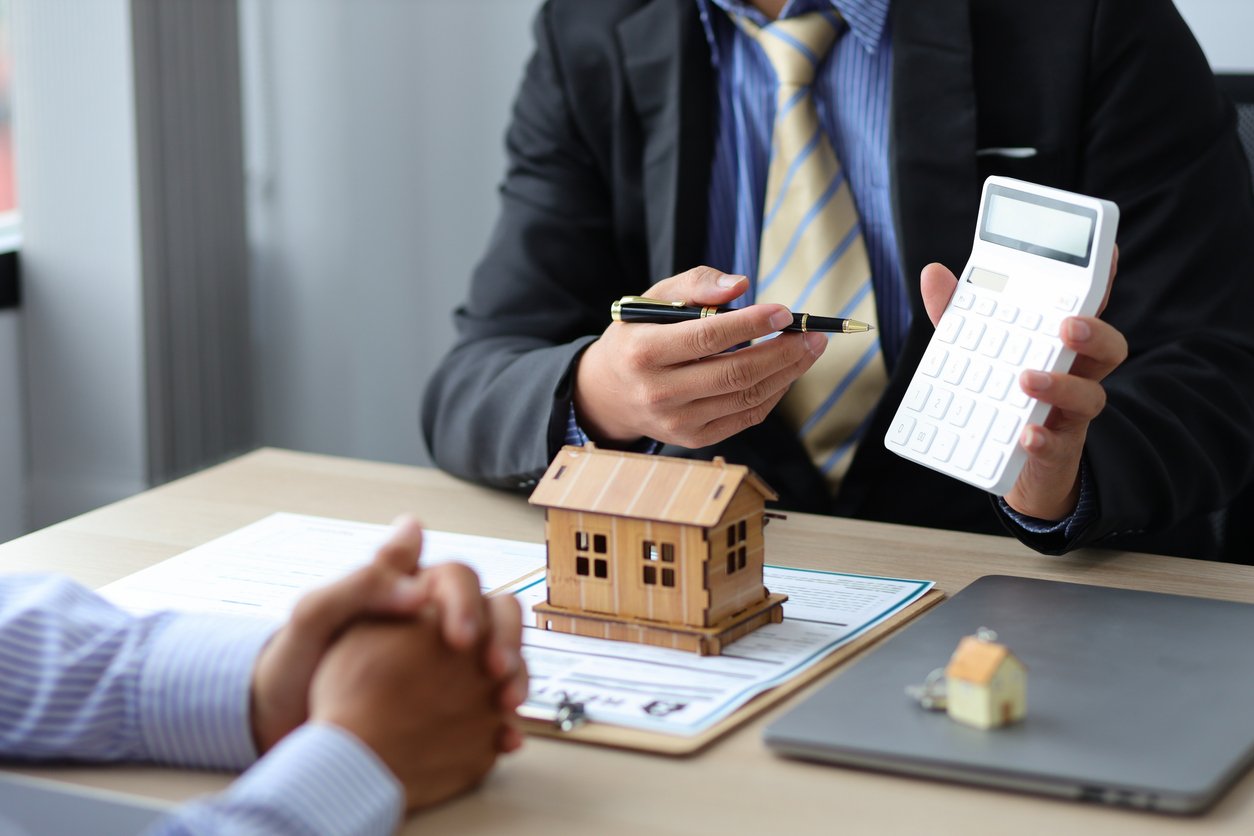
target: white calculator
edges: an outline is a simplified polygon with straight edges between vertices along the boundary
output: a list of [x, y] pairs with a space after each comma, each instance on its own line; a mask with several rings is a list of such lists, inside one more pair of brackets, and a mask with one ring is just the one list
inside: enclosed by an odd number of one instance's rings
[[1018, 379], [1022, 370], [1068, 371], [1075, 355], [1059, 339], [1060, 323], [1070, 315], [1095, 315], [1108, 285], [1119, 211], [1115, 203], [995, 175], [984, 184], [972, 254], [885, 437], [886, 447], [894, 453], [997, 495], [1005, 495], [1015, 483], [1027, 457], [1018, 442], [1024, 426], [1043, 422], [1051, 406], [1026, 396]]

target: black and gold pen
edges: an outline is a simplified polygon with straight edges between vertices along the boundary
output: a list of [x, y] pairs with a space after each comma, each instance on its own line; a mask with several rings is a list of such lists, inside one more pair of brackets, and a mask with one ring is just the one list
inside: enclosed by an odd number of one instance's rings
[[[611, 304], [611, 314], [614, 321], [644, 323], [665, 324], [709, 317], [730, 310], [711, 306], [691, 306], [681, 302], [671, 302], [635, 296], [625, 296]], [[793, 313], [793, 322], [782, 330], [796, 332], [841, 333], [861, 333], [873, 330], [874, 326], [858, 320], [842, 318], [817, 316], [804, 313]]]

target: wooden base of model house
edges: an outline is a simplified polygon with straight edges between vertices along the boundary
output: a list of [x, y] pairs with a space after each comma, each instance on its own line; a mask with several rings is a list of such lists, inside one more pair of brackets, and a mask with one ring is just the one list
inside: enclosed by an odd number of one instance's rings
[[713, 627], [696, 627], [637, 618], [570, 610], [545, 603], [533, 605], [537, 628], [584, 636], [633, 642], [694, 652], [704, 655], [720, 655], [724, 646], [768, 623], [780, 623], [783, 619], [783, 604], [788, 598], [783, 594], [770, 594], [760, 603], [732, 615]]

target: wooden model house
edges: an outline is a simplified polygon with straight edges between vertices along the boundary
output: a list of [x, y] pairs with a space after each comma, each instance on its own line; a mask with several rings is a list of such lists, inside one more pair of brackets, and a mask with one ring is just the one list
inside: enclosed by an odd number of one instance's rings
[[777, 495], [747, 467], [727, 464], [720, 458], [711, 462], [604, 450], [591, 446], [562, 448], [533, 492], [529, 502], [546, 509], [547, 603], [536, 605], [537, 626], [551, 630], [696, 651], [704, 655], [719, 654], [723, 646], [769, 622], [782, 622], [784, 595], [770, 593], [763, 585], [765, 502]]
[[967, 636], [962, 639], [945, 670], [947, 711], [951, 718], [982, 729], [997, 727], [1021, 720], [1026, 714], [1026, 666], [1004, 645], [980, 636]]

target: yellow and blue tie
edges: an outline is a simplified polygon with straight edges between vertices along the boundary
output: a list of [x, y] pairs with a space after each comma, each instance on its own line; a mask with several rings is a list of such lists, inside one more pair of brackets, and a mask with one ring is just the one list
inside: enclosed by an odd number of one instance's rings
[[[832, 47], [842, 23], [834, 12], [823, 11], [801, 15], [760, 26], [740, 16], [736, 22], [760, 45], [775, 71], [778, 84], [776, 110], [759, 248], [757, 301], [782, 303], [792, 310], [856, 319], [878, 325], [870, 265], [850, 187], [830, 142], [820, 125], [811, 89], [817, 68]], [[811, 370], [796, 381], [780, 405], [786, 419], [798, 431], [809, 454], [835, 493], [848, 469], [864, 424], [886, 386], [887, 376], [877, 332], [836, 337]]]

